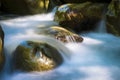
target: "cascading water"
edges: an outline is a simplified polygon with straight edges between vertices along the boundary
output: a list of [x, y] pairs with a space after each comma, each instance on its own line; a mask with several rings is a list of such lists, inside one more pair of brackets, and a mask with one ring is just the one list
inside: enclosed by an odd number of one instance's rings
[[[120, 63], [119, 65], [120, 59], [120, 38], [118, 37], [116, 37], [110, 34], [104, 33], [97, 33], [99, 32], [93, 33], [86, 33], [82, 34], [82, 35], [84, 39], [83, 43], [68, 43], [64, 44], [52, 38], [44, 36], [45, 35], [39, 35], [35, 34], [34, 28], [36, 28], [38, 24], [40, 28], [48, 26], [49, 27], [52, 25], [59, 25], [54, 22], [53, 21], [52, 14], [46, 14], [42, 15], [37, 15], [14, 19], [10, 20], [2, 21], [1, 22], [2, 27], [6, 35], [5, 38], [5, 51], [7, 55], [6, 66], [5, 64], [4, 72], [1, 74], [0, 79], [1, 80], [119, 80], [120, 78]], [[10, 73], [8, 75], [8, 69], [9, 71], [10, 72], [10, 65], [9, 61], [11, 53], [12, 53], [20, 42], [27, 39], [28, 40], [30, 39], [39, 40], [37, 39], [42, 40], [55, 47], [60, 51], [65, 53], [67, 54], [63, 54], [64, 59], [65, 57], [65, 62], [59, 67], [53, 70], [48, 71], [44, 72], [32, 72], [28, 73], [18, 72]]]
[[96, 31], [99, 33], [106, 33], [106, 17], [104, 15], [102, 19], [98, 24], [98, 26]]

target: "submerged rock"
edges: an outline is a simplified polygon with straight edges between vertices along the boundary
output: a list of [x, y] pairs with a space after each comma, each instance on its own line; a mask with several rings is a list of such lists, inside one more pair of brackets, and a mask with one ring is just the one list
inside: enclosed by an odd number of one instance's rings
[[0, 27], [0, 71], [3, 67], [4, 63], [5, 60], [4, 59], [3, 49], [4, 41], [4, 33], [1, 26]]
[[60, 24], [62, 26], [66, 28], [72, 28], [70, 29], [77, 31], [75, 32], [79, 32], [93, 30], [98, 22], [101, 20], [103, 12], [105, 8], [105, 5], [103, 4], [98, 3], [84, 2], [86, 3], [76, 4], [67, 4], [60, 6], [56, 12], [55, 17], [54, 15], [54, 20]]
[[80, 36], [72, 32], [68, 31], [68, 30], [58, 26], [53, 26], [49, 28], [40, 29], [42, 28], [36, 30], [36, 32], [38, 32], [40, 34], [45, 34], [54, 38], [65, 43], [72, 42], [82, 42], [83, 40], [84, 39]]
[[118, 0], [112, 0], [112, 1], [109, 6], [108, 9], [107, 16], [106, 14], [106, 19], [107, 21], [106, 20], [107, 24], [107, 30], [108, 32], [118, 36], [120, 36], [120, 1]]
[[16, 49], [13, 56], [13, 63], [14, 67], [12, 67], [16, 70], [29, 71], [45, 71], [50, 70], [55, 68], [61, 64], [62, 64], [63, 60], [63, 59], [60, 53], [57, 49], [46, 43], [42, 42], [24, 41], [26, 42], [21, 43]]
[[48, 1], [50, 0], [1, 0], [2, 2], [2, 10], [8, 13], [23, 14], [33, 14], [46, 12], [48, 5]]

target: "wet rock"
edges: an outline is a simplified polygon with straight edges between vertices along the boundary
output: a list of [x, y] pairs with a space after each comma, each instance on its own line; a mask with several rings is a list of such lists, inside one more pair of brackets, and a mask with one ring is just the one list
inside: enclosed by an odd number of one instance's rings
[[49, 12], [53, 10], [56, 6], [59, 6], [63, 4], [61, 1], [62, 0], [49, 0], [48, 10]]
[[24, 41], [26, 42], [21, 43], [16, 49], [13, 55], [13, 63], [14, 67], [12, 67], [16, 70], [29, 71], [45, 71], [50, 70], [55, 68], [61, 64], [62, 64], [63, 60], [63, 59], [61, 55], [57, 49], [46, 43], [42, 42]]
[[59, 25], [63, 26], [65, 28], [69, 28], [77, 32], [88, 31], [95, 29], [97, 23], [101, 20], [103, 12], [105, 8], [105, 5], [103, 4], [94, 3], [88, 2], [84, 2], [86, 3], [76, 4], [68, 4], [60, 6], [56, 12], [55, 17], [54, 15], [54, 20], [59, 23]]
[[48, 3], [50, 3], [48, 1], [50, 0], [1, 0], [2, 2], [2, 7], [3, 11], [7, 12], [8, 13], [23, 14], [34, 14], [47, 12], [46, 11], [48, 7]]
[[93, 2], [106, 3], [108, 3], [112, 0], [60, 0], [63, 1], [66, 3], [79, 3], [88, 1]]
[[68, 30], [58, 26], [53, 26], [49, 28], [48, 27], [46, 28], [41, 29], [41, 28], [36, 30], [37, 33], [40, 34], [45, 34], [56, 39], [65, 43], [72, 42], [82, 42], [83, 40], [84, 39], [80, 36], [70, 31], [68, 31]]
[[97, 3], [95, 2], [100, 3], [110, 3], [111, 0], [49, 0], [48, 12], [49, 11], [51, 11], [54, 7], [58, 6], [69, 3], [81, 3], [89, 1], [92, 2]]
[[118, 36], [120, 36], [120, 1], [118, 0], [112, 0], [112, 1], [109, 6], [108, 9], [107, 16], [106, 14], [106, 19], [107, 21], [106, 20], [107, 26], [107, 30], [108, 32]]
[[4, 56], [3, 51], [4, 39], [4, 35], [1, 25], [0, 28], [0, 71], [3, 67], [4, 63]]

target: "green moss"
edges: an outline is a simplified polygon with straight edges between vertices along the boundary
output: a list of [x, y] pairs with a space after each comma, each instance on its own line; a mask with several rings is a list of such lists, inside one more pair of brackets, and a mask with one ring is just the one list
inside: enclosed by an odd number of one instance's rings
[[[57, 12], [56, 12], [54, 20], [59, 23], [59, 25], [65, 28], [69, 28], [75, 31], [76, 32], [80, 33], [81, 32], [93, 30], [96, 28], [96, 24], [102, 19], [103, 13], [105, 6], [106, 5], [98, 3], [84, 2], [86, 3], [74, 4], [66, 4], [65, 8], [67, 6], [69, 7], [68, 10], [67, 10], [64, 12], [59, 11], [59, 7], [58, 10]], [[62, 7], [64, 7], [63, 5]], [[61, 9], [61, 6], [60, 7]]]
[[[24, 14], [22, 15], [27, 14], [34, 14], [47, 12], [45, 11], [47, 10], [45, 6], [46, 4], [48, 4], [43, 2], [45, 0], [2, 0], [2, 6], [3, 10], [9, 13], [20, 14]], [[43, 4], [42, 6], [41, 1]]]
[[29, 71], [45, 71], [53, 69], [62, 63], [63, 60], [60, 54], [55, 48], [51, 46], [46, 43], [42, 42], [37, 42], [27, 41], [22, 43], [16, 48], [16, 49], [13, 55], [13, 62], [15, 70], [18, 69], [16, 70]]
[[116, 1], [112, 0], [112, 1], [108, 7], [108, 11], [106, 16], [107, 20], [107, 30], [108, 32], [118, 36], [120, 36], [120, 24], [119, 26], [120, 20], [120, 1]]

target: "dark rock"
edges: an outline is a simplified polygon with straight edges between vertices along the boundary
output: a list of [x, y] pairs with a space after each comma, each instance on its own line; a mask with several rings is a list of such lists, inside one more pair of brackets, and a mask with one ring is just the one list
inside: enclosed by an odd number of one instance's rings
[[55, 68], [61, 64], [62, 64], [63, 60], [63, 59], [61, 55], [58, 51], [57, 49], [46, 43], [42, 42], [24, 41], [26, 42], [21, 43], [16, 49], [13, 55], [13, 63], [14, 67], [12, 67], [16, 70], [29, 71], [45, 71], [50, 70]]
[[0, 11], [1, 9], [1, 0], [0, 1]]
[[105, 4], [100, 4], [96, 3], [86, 2], [87, 3], [75, 4], [68, 4], [60, 6], [56, 12], [54, 19], [55, 21], [59, 23], [62, 27], [67, 28], [69, 28], [77, 32], [88, 31], [92, 30], [96, 28], [96, 24], [101, 20], [103, 12], [105, 8]]
[[89, 1], [89, 2], [98, 3], [110, 3], [111, 0], [49, 0], [49, 4], [48, 11], [51, 11], [54, 7], [58, 6], [69, 3], [81, 3]]
[[0, 71], [2, 69], [4, 65], [4, 60], [5, 62], [4, 57], [3, 51], [4, 41], [4, 33], [1, 26], [0, 27]]
[[2, 10], [8, 13], [23, 14], [33, 14], [42, 13], [46, 12], [46, 11], [48, 7], [48, 1], [50, 0], [1, 0], [2, 2]]
[[106, 19], [107, 21], [106, 20], [107, 24], [107, 30], [108, 32], [113, 34], [117, 36], [120, 36], [120, 1], [118, 0], [112, 0], [112, 1], [109, 6], [108, 9], [107, 16], [106, 14]]
[[58, 26], [53, 26], [49, 28], [48, 27], [46, 28], [41, 29], [41, 28], [36, 30], [35, 32], [37, 32], [39, 34], [45, 34], [56, 39], [65, 43], [72, 42], [82, 42], [83, 40], [84, 39], [80, 36], [70, 31], [68, 31], [68, 30]]
[[63, 1], [66, 3], [80, 3], [90, 1], [91, 2], [95, 2], [104, 3], [108, 3], [112, 0], [60, 0]]
[[60, 0], [49, 0], [48, 11], [53, 11], [51, 10], [57, 6], [59, 6], [63, 4]]

